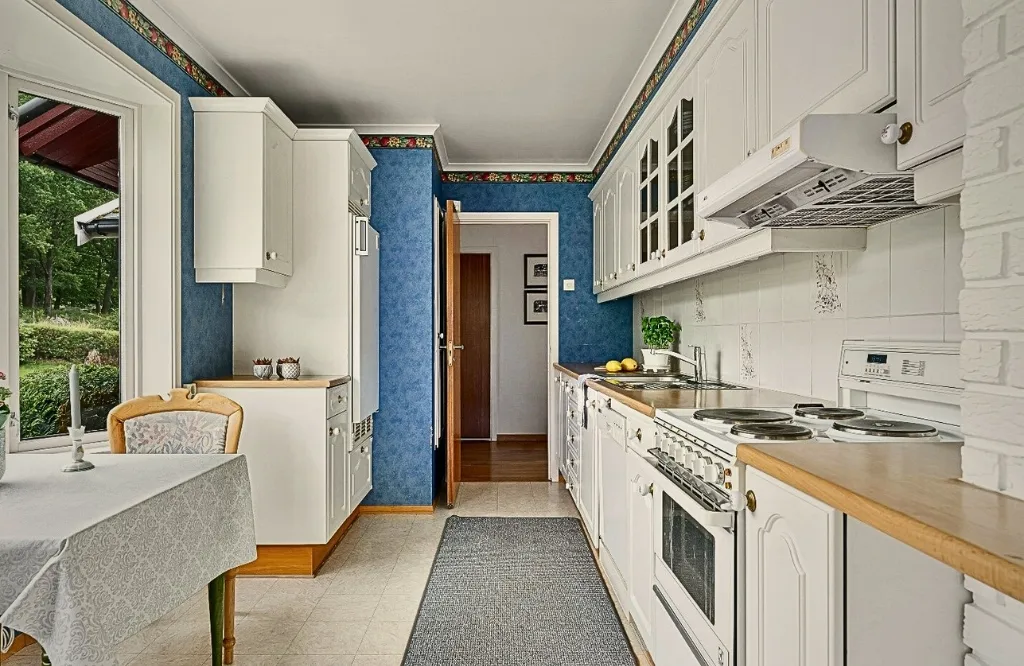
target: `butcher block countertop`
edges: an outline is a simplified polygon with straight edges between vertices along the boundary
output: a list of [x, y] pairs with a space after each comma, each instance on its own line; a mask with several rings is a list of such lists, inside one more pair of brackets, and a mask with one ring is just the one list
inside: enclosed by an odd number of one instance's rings
[[284, 380], [277, 378], [262, 380], [250, 375], [235, 375], [227, 377], [197, 380], [194, 383], [198, 389], [210, 388], [332, 388], [350, 382], [351, 376], [319, 376], [315, 375], [303, 376], [295, 380]]
[[[687, 409], [736, 408], [752, 407], [767, 408], [791, 408], [798, 403], [815, 402], [806, 397], [773, 390], [755, 388], [744, 390], [630, 390], [599, 381], [591, 381], [587, 384], [597, 391], [612, 398], [649, 417], [654, 418], [656, 410], [680, 408]], [[574, 378], [578, 378], [582, 374], [596, 374], [611, 377], [643, 376], [643, 373], [610, 373], [595, 370], [596, 363], [555, 363], [554, 368]]]
[[737, 448], [739, 460], [771, 476], [1020, 601], [1024, 601], [1024, 501], [960, 482], [960, 443], [894, 443], [780, 443], [742, 444]]

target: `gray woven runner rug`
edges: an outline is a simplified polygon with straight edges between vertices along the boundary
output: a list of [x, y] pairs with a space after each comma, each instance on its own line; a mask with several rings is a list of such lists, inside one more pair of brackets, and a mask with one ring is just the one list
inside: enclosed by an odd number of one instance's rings
[[402, 666], [633, 666], [637, 663], [577, 518], [466, 518], [454, 516], [448, 518], [406, 652]]

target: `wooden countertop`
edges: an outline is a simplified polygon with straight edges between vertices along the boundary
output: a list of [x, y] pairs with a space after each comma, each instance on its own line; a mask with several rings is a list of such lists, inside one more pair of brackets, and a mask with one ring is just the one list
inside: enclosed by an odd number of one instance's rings
[[[587, 384], [597, 391], [621, 402], [631, 408], [653, 419], [657, 410], [681, 408], [686, 409], [735, 408], [792, 408], [796, 403], [821, 402], [807, 397], [773, 390], [753, 388], [744, 390], [629, 390], [599, 381], [591, 381]], [[644, 373], [610, 373], [595, 370], [597, 363], [554, 363], [556, 369], [575, 378], [587, 373], [617, 377], [644, 376]]]
[[738, 459], [773, 477], [1018, 600], [1024, 602], [1024, 501], [960, 482], [960, 443], [766, 443], [739, 445]]
[[196, 380], [194, 384], [200, 389], [205, 388], [331, 388], [345, 384], [351, 380], [351, 376], [319, 376], [315, 375], [301, 376], [296, 380], [282, 380], [277, 378], [262, 380], [250, 375], [235, 375], [228, 377]]

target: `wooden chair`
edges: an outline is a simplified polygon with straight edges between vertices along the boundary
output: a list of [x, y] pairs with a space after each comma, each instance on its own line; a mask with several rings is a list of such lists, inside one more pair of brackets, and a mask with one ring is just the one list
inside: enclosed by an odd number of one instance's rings
[[[226, 397], [208, 393], [192, 393], [187, 389], [172, 389], [168, 400], [162, 396], [144, 396], [121, 403], [109, 412], [107, 424], [111, 453], [177, 453], [194, 454], [237, 453], [243, 419], [242, 407]], [[224, 576], [224, 621], [223, 656], [225, 664], [232, 664], [235, 642], [235, 585], [236, 573], [233, 569]]]

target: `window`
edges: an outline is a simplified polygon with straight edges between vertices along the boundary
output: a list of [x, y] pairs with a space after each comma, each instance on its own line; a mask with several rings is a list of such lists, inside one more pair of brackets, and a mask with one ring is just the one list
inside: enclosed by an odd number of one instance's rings
[[17, 349], [17, 367], [7, 368], [13, 392], [11, 442], [13, 451], [66, 445], [69, 420], [68, 372], [72, 363], [80, 367], [83, 424], [87, 441], [105, 440], [106, 414], [126, 396], [134, 394], [130, 373], [131, 307], [125, 307], [131, 273], [126, 257], [132, 257], [132, 225], [121, 223], [130, 206], [122, 206], [132, 179], [124, 177], [124, 145], [131, 123], [131, 110], [11, 79], [8, 100], [17, 104], [17, 124], [11, 145], [17, 176], [17, 216], [8, 216], [12, 246], [7, 255], [16, 259], [17, 270], [6, 275], [9, 304], [4, 316], [9, 334]]

